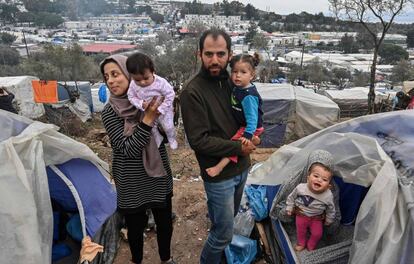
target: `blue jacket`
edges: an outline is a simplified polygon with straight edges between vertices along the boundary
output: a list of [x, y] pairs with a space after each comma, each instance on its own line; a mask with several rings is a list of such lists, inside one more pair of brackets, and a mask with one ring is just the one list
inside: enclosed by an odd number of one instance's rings
[[246, 126], [245, 131], [243, 137], [250, 139], [254, 136], [253, 135], [257, 128], [261, 128], [263, 122], [262, 99], [255, 86], [253, 84], [247, 88], [234, 87], [233, 89], [231, 102], [234, 116], [240, 126]]

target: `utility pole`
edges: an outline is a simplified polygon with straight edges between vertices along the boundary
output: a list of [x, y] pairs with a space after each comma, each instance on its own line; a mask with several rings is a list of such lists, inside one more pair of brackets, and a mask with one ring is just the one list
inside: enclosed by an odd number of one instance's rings
[[305, 50], [305, 42], [303, 42], [302, 45], [301, 63], [300, 65], [301, 69], [301, 79], [299, 81], [300, 85], [301, 83], [304, 88], [302, 81], [304, 79], [303, 66], [304, 48]]
[[304, 55], [305, 43], [302, 43], [302, 49], [301, 60], [301, 64], [300, 65], [302, 71], [303, 69], [303, 61]]
[[25, 46], [25, 47], [27, 54], [28, 59], [30, 55], [29, 52], [25, 36], [24, 30], [22, 30], [23, 35], [23, 39]]

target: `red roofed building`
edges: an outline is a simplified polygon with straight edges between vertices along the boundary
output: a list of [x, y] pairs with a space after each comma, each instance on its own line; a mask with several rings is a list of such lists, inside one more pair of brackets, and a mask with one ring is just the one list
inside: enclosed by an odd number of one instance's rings
[[83, 45], [82, 47], [83, 53], [86, 55], [99, 54], [106, 54], [110, 55], [122, 52], [129, 51], [136, 49], [137, 47], [136, 45], [124, 44], [117, 44], [97, 43], [93, 43], [95, 44], [91, 44]]

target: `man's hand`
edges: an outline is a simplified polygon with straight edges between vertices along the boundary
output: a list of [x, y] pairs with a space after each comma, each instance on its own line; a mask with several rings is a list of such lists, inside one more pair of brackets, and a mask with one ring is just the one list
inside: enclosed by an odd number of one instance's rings
[[247, 144], [251, 141], [250, 140], [244, 137], [240, 137], [239, 140], [240, 141], [241, 141], [243, 145]]
[[257, 136], [254, 135], [251, 141], [252, 141], [254, 145], [259, 145], [261, 143], [261, 139]]
[[292, 210], [288, 210], [286, 211], [288, 216], [292, 216], [293, 213]]
[[256, 148], [256, 146], [250, 141], [249, 141], [245, 144], [242, 143], [242, 155], [245, 156], [246, 156], [252, 153]]

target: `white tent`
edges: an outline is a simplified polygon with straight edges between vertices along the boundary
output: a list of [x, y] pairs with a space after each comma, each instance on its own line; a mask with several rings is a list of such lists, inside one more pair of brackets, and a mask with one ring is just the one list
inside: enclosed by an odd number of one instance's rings
[[34, 102], [34, 97], [32, 87], [32, 80], [38, 80], [38, 77], [28, 76], [14, 76], [10, 77], [0, 77], [0, 87], [6, 88], [7, 90], [15, 95], [15, 99], [17, 102], [19, 110], [19, 114], [25, 116], [29, 118], [38, 118], [44, 114], [44, 108], [42, 104], [38, 104]]
[[[364, 115], [368, 112], [368, 99], [369, 87], [352, 87], [354, 88], [339, 90], [325, 90], [323, 95], [325, 95], [339, 105], [341, 112], [341, 117], [354, 117]], [[375, 104], [378, 104], [386, 100], [391, 100], [395, 96], [395, 92], [391, 90], [387, 90], [379, 88], [375, 89]]]
[[336, 123], [339, 119], [339, 108], [337, 104], [325, 96], [317, 94], [312, 90], [301, 87], [287, 84], [256, 83], [256, 87], [263, 100], [263, 111], [264, 113], [263, 120], [265, 131], [262, 137], [262, 146], [267, 147], [277, 147], [293, 139], [301, 138]]
[[[77, 211], [80, 216], [83, 236], [88, 235], [105, 247], [104, 253], [99, 255], [93, 263], [112, 263], [118, 243], [117, 217], [114, 213], [116, 209], [116, 193], [114, 187], [110, 182], [109, 168], [107, 163], [103, 161], [90, 149], [85, 145], [57, 132], [57, 127], [53, 125], [30, 120], [26, 118], [0, 109], [0, 122], [3, 126], [0, 130], [0, 157], [1, 161], [0, 180], [0, 222], [0, 249], [1, 263], [49, 264], [52, 259], [52, 237], [54, 233], [51, 199], [55, 199], [63, 208], [71, 207], [71, 212]], [[73, 255], [77, 257], [80, 251], [72, 251]], [[110, 219], [112, 224], [107, 224]]]

